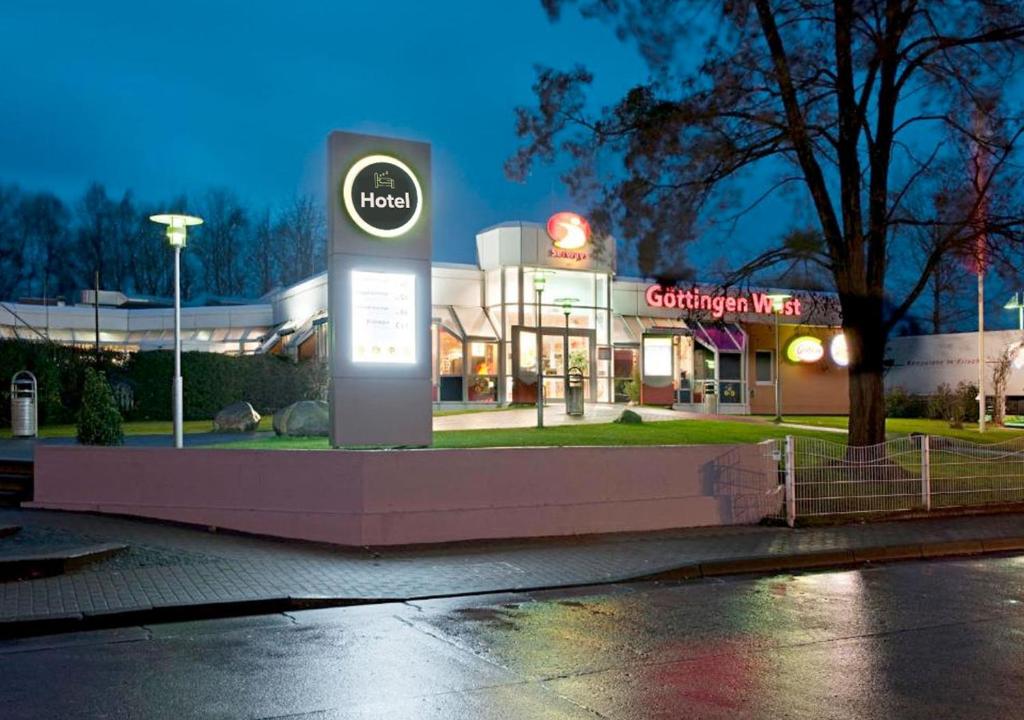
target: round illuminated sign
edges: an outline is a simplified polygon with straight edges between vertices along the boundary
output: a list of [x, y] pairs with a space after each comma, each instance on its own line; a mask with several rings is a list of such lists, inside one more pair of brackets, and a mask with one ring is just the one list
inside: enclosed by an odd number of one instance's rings
[[574, 250], [584, 247], [591, 237], [591, 230], [588, 222], [578, 214], [570, 212], [560, 212], [551, 216], [547, 222], [547, 232], [555, 247], [566, 250]]
[[847, 341], [844, 334], [838, 334], [830, 340], [829, 350], [831, 358], [836, 365], [841, 367], [845, 367], [849, 365], [849, 358]]
[[370, 155], [359, 160], [347, 171], [342, 186], [342, 201], [349, 216], [356, 225], [368, 234], [382, 238], [396, 238], [408, 232], [418, 221], [422, 210], [422, 194], [420, 184], [415, 174], [408, 165], [393, 157], [384, 155]]
[[811, 336], [799, 336], [792, 339], [789, 343], [786, 350], [786, 356], [789, 361], [796, 363], [811, 363], [819, 361], [824, 356], [824, 348], [821, 339]]

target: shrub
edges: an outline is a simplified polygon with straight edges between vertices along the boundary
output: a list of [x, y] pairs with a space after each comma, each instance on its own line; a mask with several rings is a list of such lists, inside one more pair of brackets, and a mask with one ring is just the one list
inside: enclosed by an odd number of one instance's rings
[[954, 388], [944, 383], [939, 385], [934, 394], [930, 397], [928, 405], [928, 417], [935, 419], [942, 419], [948, 422], [951, 428], [962, 428], [965, 421], [974, 422], [978, 421], [977, 386], [962, 381]]
[[104, 373], [86, 367], [81, 407], [78, 414], [77, 435], [78, 443], [90, 445], [118, 445], [123, 444], [122, 418]]
[[892, 418], [923, 418], [928, 416], [928, 406], [929, 400], [927, 396], [913, 395], [909, 393], [902, 387], [896, 387], [885, 394], [886, 416]]
[[642, 416], [631, 410], [625, 409], [616, 420], [612, 421], [615, 423], [624, 424], [642, 424], [643, 422]]

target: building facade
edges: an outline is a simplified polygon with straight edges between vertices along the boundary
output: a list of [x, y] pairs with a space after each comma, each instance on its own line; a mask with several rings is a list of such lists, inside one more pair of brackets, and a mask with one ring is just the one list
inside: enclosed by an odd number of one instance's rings
[[[446, 405], [535, 403], [539, 378], [547, 401], [562, 401], [570, 374], [581, 380], [587, 402], [635, 402], [717, 413], [774, 414], [777, 379], [785, 413], [846, 413], [849, 406], [844, 352], [836, 300], [830, 295], [703, 286], [666, 287], [651, 281], [615, 277], [615, 242], [574, 235], [562, 243], [557, 227], [515, 221], [485, 229], [476, 236], [477, 265], [432, 264], [431, 350], [434, 402]], [[327, 317], [327, 277], [326, 272], [244, 304], [182, 308], [183, 349], [230, 353], [278, 353], [297, 359], [325, 358], [330, 344]], [[173, 348], [173, 310], [142, 304], [118, 293], [101, 293], [99, 303], [57, 307], [19, 303], [0, 303], [0, 335], [90, 345], [95, 341], [97, 314], [101, 346], [129, 351]]]

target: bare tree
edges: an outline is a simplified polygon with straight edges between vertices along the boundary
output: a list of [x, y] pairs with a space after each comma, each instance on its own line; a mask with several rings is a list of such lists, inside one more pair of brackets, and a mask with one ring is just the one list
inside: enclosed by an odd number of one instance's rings
[[247, 271], [245, 265], [248, 225], [248, 214], [235, 195], [226, 189], [220, 188], [208, 191], [201, 205], [201, 214], [205, 221], [195, 234], [194, 243], [190, 238], [190, 245], [201, 271], [205, 290], [218, 295], [235, 296], [243, 294], [246, 288]]
[[1006, 344], [997, 357], [992, 370], [994, 408], [992, 422], [996, 425], [1003, 426], [1005, 421], [1006, 411], [1007, 386], [1014, 359], [1021, 350], [1021, 341]]
[[[832, 0], [735, 0], [724, 4], [661, 0], [542, 0], [552, 18], [565, 6], [579, 4], [584, 14], [613, 21], [620, 36], [634, 41], [652, 69], [650, 77], [603, 111], [589, 112], [585, 91], [593, 76], [583, 68], [538, 71], [538, 107], [518, 109], [517, 133], [527, 142], [506, 166], [512, 178], [523, 178], [533, 162], [567, 155], [574, 161], [565, 179], [572, 193], [595, 204], [595, 222], [615, 227], [638, 244], [641, 271], [652, 271], [662, 253], [700, 236], [691, 230], [726, 206], [754, 206], [785, 188], [801, 188], [814, 213], [823, 242], [819, 251], [802, 250], [804, 258], [825, 270], [839, 298], [849, 350], [850, 443], [861, 446], [884, 441], [883, 361], [886, 337], [922, 293], [936, 264], [948, 253], [1020, 240], [1019, 169], [1012, 163], [1023, 124], [1001, 92], [1021, 66], [1024, 8], [1017, 0]], [[912, 282], [899, 288], [887, 285], [891, 259], [910, 260], [906, 247], [910, 228], [935, 228], [938, 242], [925, 254]], [[915, 210], [904, 202], [907, 197], [938, 197], [946, 200]], [[703, 48], [698, 64], [676, 56], [679, 46]], [[739, 203], [741, 183], [754, 186], [752, 203]], [[779, 263], [793, 258], [796, 250], [768, 251]], [[935, 174], [935, 168], [958, 166], [964, 172]], [[955, 187], [939, 187], [941, 179], [958, 177]], [[763, 268], [763, 257], [750, 264]]]
[[77, 209], [76, 238], [77, 246], [72, 257], [78, 270], [77, 277], [79, 286], [92, 287], [94, 283], [94, 273], [99, 273], [101, 283], [105, 282], [111, 234], [111, 220], [113, 205], [103, 185], [94, 181], [89, 186], [78, 203]]
[[304, 195], [295, 198], [278, 218], [277, 229], [280, 235], [281, 262], [284, 282], [293, 282], [306, 278], [325, 268], [325, 246], [326, 224], [322, 205], [309, 195]]
[[18, 209], [23, 195], [17, 186], [0, 184], [0, 299], [6, 299], [14, 296], [21, 284], [23, 277], [23, 242], [18, 214]]
[[272, 221], [269, 210], [265, 210], [253, 224], [249, 253], [249, 262], [251, 287], [259, 296], [267, 293], [280, 283], [282, 251], [281, 234]]
[[70, 274], [67, 259], [70, 239], [69, 226], [69, 212], [61, 199], [47, 191], [24, 196], [18, 206], [18, 219], [25, 258], [24, 262], [26, 273], [29, 277], [29, 291], [49, 298], [75, 290], [75, 278]]

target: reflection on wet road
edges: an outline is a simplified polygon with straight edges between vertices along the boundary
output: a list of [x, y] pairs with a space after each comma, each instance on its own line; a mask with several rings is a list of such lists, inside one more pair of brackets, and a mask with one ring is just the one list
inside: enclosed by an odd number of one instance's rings
[[857, 570], [673, 584], [645, 584], [315, 611], [243, 619], [153, 626], [0, 643], [0, 718], [270, 718], [638, 718], [1024, 718], [1024, 556], [895, 564]]

